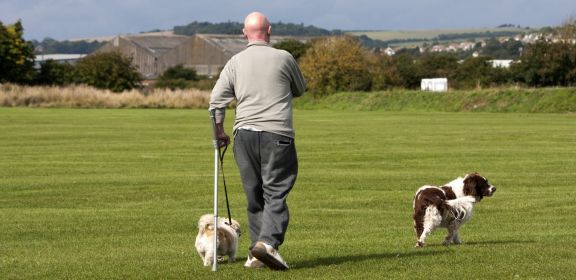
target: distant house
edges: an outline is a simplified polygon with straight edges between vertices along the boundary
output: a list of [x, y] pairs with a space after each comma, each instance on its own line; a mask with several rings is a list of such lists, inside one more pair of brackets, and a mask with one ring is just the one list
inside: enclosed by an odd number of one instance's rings
[[443, 52], [447, 50], [447, 48], [443, 45], [435, 45], [429, 50], [432, 52]]
[[[116, 36], [106, 44], [96, 51], [96, 53], [100, 52], [119, 51], [124, 54], [133, 58], [133, 63], [145, 79], [154, 79], [161, 75], [166, 69], [178, 65], [195, 69], [199, 75], [208, 76], [216, 76], [231, 57], [237, 53], [245, 49], [247, 43], [244, 37], [240, 35], [198, 35], [190, 36], [176, 35], [161, 33], [148, 34], [144, 34]], [[287, 38], [277, 36], [271, 38], [271, 44]]]
[[464, 42], [460, 43], [460, 49], [464, 51], [468, 51], [474, 49], [474, 48], [476, 44], [477, 43], [471, 42]]
[[453, 43], [455, 44], [451, 44], [445, 49], [450, 52], [455, 52], [460, 50], [460, 44]]
[[434, 78], [430, 79], [422, 79], [421, 82], [421, 90], [425, 91], [436, 92], [446, 92], [448, 89], [448, 82], [447, 78]]
[[487, 61], [492, 65], [493, 68], [509, 68], [513, 62], [513, 60], [491, 60]]
[[385, 54], [389, 56], [394, 56], [396, 53], [396, 51], [390, 47], [387, 47], [384, 51]]

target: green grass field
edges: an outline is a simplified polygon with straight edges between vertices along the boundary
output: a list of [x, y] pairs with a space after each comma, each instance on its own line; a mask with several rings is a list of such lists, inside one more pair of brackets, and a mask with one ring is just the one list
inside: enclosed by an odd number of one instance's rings
[[[212, 211], [213, 154], [207, 110], [58, 109], [0, 108], [0, 279], [377, 279], [572, 279], [576, 272], [576, 185], [576, 114], [433, 113], [370, 111], [295, 110], [295, 120], [300, 167], [297, 184], [290, 196], [291, 222], [282, 254], [292, 267], [288, 272], [243, 269], [248, 243], [247, 229], [241, 239], [238, 263], [220, 265], [216, 274], [203, 266], [194, 249], [197, 218]], [[440, 245], [445, 233], [444, 229], [434, 232], [425, 249], [416, 249], [411, 217], [413, 193], [423, 184], [442, 184], [473, 170], [485, 175], [499, 190], [476, 205], [474, 218], [461, 229], [462, 245], [447, 247]], [[233, 216], [246, 226], [245, 201], [231, 152], [226, 157], [225, 167], [230, 193]], [[224, 203], [221, 199], [221, 215], [225, 215]]]

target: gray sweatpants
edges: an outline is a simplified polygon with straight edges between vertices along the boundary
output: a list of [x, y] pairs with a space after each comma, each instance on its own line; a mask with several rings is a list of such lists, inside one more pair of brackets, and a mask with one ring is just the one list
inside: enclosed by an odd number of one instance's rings
[[253, 131], [238, 129], [234, 138], [234, 154], [240, 173], [247, 200], [247, 210], [251, 242], [250, 249], [254, 247], [257, 241], [263, 241], [277, 249], [283, 242], [289, 221], [289, 213], [286, 199], [296, 180], [298, 169], [298, 164], [294, 140], [291, 138], [272, 133], [261, 131]]

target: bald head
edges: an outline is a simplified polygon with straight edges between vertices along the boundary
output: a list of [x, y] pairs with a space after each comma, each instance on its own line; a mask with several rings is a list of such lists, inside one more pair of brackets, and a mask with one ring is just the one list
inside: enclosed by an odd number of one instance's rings
[[243, 32], [245, 36], [249, 42], [256, 41], [262, 41], [269, 42], [269, 39], [271, 31], [271, 27], [269, 22], [265, 15], [259, 12], [252, 12], [245, 18]]

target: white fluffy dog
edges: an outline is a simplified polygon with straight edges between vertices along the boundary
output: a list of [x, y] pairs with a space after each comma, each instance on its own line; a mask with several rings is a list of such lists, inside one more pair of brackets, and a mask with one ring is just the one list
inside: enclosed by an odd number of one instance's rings
[[[217, 234], [217, 252], [218, 260], [223, 260], [223, 257], [227, 255], [229, 262], [234, 262], [236, 259], [236, 254], [240, 233], [240, 224], [234, 219], [230, 220], [233, 224], [229, 225], [228, 219], [218, 217]], [[195, 246], [199, 255], [203, 259], [204, 266], [208, 266], [212, 265], [214, 254], [214, 215], [210, 214], [205, 214], [198, 220], [198, 234], [196, 238]]]

